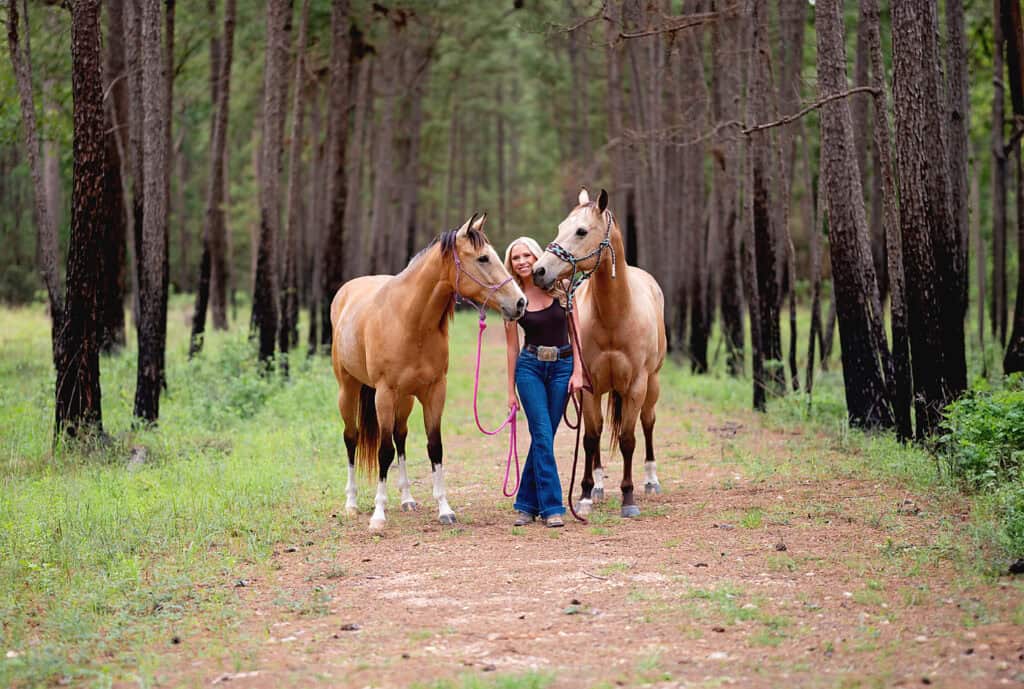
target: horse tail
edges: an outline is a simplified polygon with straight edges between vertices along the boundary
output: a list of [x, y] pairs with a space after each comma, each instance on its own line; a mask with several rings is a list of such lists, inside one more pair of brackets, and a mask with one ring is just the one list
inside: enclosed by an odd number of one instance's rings
[[375, 479], [378, 470], [378, 455], [380, 439], [380, 430], [377, 417], [375, 402], [375, 389], [367, 385], [361, 385], [357, 419], [358, 434], [356, 452], [356, 464], [359, 471]]
[[622, 413], [623, 405], [623, 399], [620, 393], [614, 390], [609, 393], [607, 405], [606, 418], [610, 421], [611, 427], [611, 434], [609, 455], [613, 457], [615, 449], [618, 444], [619, 438], [621, 432], [623, 419]]

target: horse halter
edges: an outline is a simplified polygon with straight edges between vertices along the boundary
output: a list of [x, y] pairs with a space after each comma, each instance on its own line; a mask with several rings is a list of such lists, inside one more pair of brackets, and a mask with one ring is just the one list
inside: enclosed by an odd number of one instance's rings
[[[611, 272], [611, 278], [616, 279], [616, 259], [615, 250], [610, 241], [611, 231], [612, 215], [611, 211], [606, 209], [607, 220], [605, 236], [596, 249], [581, 257], [577, 257], [554, 241], [545, 246], [547, 250], [564, 262], [570, 264], [572, 271], [572, 276], [570, 280], [570, 286], [567, 292], [567, 310], [571, 312], [573, 307], [573, 299], [576, 291], [583, 282], [590, 278], [600, 265], [605, 247], [611, 252], [612, 265]], [[594, 267], [589, 271], [578, 271], [577, 264], [597, 255]]]
[[[466, 302], [472, 304], [479, 312], [481, 321], [486, 320], [486, 306], [495, 293], [514, 279], [510, 276], [496, 284], [492, 284], [486, 283], [475, 277], [471, 273], [467, 271], [459, 257], [457, 250], [453, 249], [452, 255], [456, 269], [456, 273], [454, 291], [454, 298], [457, 303]], [[459, 290], [459, 283], [460, 279], [463, 274], [478, 285], [488, 291], [487, 295], [482, 304], [478, 304], [473, 300], [462, 295]]]

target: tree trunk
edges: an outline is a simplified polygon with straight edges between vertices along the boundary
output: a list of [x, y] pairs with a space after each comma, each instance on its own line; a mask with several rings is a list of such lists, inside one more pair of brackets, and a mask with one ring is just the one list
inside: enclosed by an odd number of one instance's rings
[[[283, 287], [281, 297], [281, 319], [278, 336], [278, 346], [283, 356], [288, 354], [292, 340], [297, 340], [298, 296], [297, 264], [299, 249], [300, 218], [302, 183], [302, 152], [304, 140], [305, 100], [305, 54], [308, 26], [310, 0], [304, 0], [296, 51], [292, 124], [289, 154], [288, 209], [285, 243]], [[282, 372], [287, 375], [287, 357], [282, 362]]]
[[[986, 272], [987, 255], [985, 249], [985, 241], [981, 226], [981, 196], [980, 191], [981, 165], [974, 168], [971, 178], [971, 187], [970, 191], [971, 207], [970, 212], [971, 232], [974, 242], [975, 271], [977, 283], [977, 308], [978, 344], [982, 366], [981, 376], [988, 378], [988, 361], [985, 338]], [[975, 156], [976, 161], [981, 157]]]
[[12, 66], [15, 74], [20, 101], [23, 132], [23, 144], [29, 163], [34, 193], [34, 210], [37, 229], [37, 259], [41, 277], [48, 293], [51, 316], [51, 336], [52, 354], [56, 363], [58, 338], [62, 328], [64, 305], [60, 292], [60, 278], [58, 266], [59, 254], [57, 231], [54, 220], [47, 211], [43, 172], [39, 157], [39, 143], [36, 124], [32, 84], [29, 20], [26, 1], [25, 6], [25, 42], [23, 54], [19, 45], [19, 20], [17, 0], [11, 0], [8, 4], [8, 44]]
[[[503, 86], [502, 81], [498, 80], [495, 86], [496, 92], [496, 138], [495, 142], [496, 148], [496, 179], [498, 202], [497, 230], [500, 235], [504, 235], [506, 224], [506, 193], [505, 146], [505, 116]], [[575, 41], [574, 32], [570, 32], [570, 42]], [[418, 121], [410, 124], [415, 127], [419, 126]], [[583, 112], [587, 108], [581, 108]]]
[[809, 239], [811, 258], [812, 292], [811, 315], [811, 323], [809, 328], [805, 380], [805, 391], [809, 397], [813, 394], [815, 351], [816, 338], [820, 337], [821, 325], [821, 284], [822, 262], [821, 240], [825, 202], [824, 197], [824, 188], [819, 177], [817, 191], [811, 200], [814, 193], [814, 183], [810, 152], [810, 145], [808, 138], [804, 135], [804, 166], [806, 191], [804, 201], [804, 221], [809, 230]]
[[122, 176], [122, 165], [116, 137], [114, 133], [108, 110], [105, 114], [105, 139], [107, 154], [107, 167], [104, 177], [104, 202], [107, 207], [109, 215], [106, 237], [102, 243], [103, 259], [101, 306], [100, 347], [102, 352], [108, 354], [119, 352], [126, 344], [124, 308], [127, 213]]
[[[1018, 234], [1018, 282], [1012, 330], [1004, 358], [1004, 372], [1008, 374], [1024, 370], [1024, 295], [1024, 263], [1020, 259], [1024, 254], [1024, 178], [1022, 180], [1020, 139], [1018, 137], [1013, 146], [1017, 161], [1017, 212]], [[1024, 126], [1024, 26], [1022, 26], [1021, 9], [1019, 3], [1005, 1], [1003, 7], [1003, 31], [1006, 39], [1008, 71], [1015, 126], [1017, 128]]]
[[330, 68], [328, 140], [328, 213], [323, 252], [321, 319], [321, 345], [325, 352], [329, 352], [333, 337], [330, 321], [330, 303], [344, 280], [344, 222], [348, 197], [346, 163], [350, 108], [349, 83], [353, 60], [350, 37], [350, 0], [334, 0], [332, 6]]
[[[737, 231], [740, 226], [737, 180], [743, 167], [734, 138], [721, 131], [716, 138], [713, 172], [714, 202], [721, 229], [722, 262], [718, 271], [720, 276], [720, 298], [723, 332], [727, 353], [727, 369], [733, 377], [742, 376], [744, 369], [744, 325], [742, 309], [742, 276], [739, 257], [740, 239]], [[713, 73], [714, 119], [719, 122], [738, 120], [740, 115], [740, 71], [739, 54], [734, 48], [734, 37], [741, 35], [742, 14], [723, 0], [715, 0], [714, 9], [723, 15], [711, 28], [711, 42]]]
[[139, 259], [140, 315], [138, 330], [138, 372], [134, 412], [135, 418], [152, 425], [159, 419], [159, 403], [163, 379], [163, 351], [166, 337], [167, 193], [166, 179], [168, 170], [166, 127], [167, 111], [166, 61], [161, 42], [161, 13], [159, 0], [143, 0], [141, 22], [142, 91], [144, 206]]
[[993, 160], [993, 166], [991, 178], [992, 190], [992, 236], [993, 260], [991, 317], [993, 335], [1001, 347], [1005, 344], [1007, 325], [1006, 246], [1007, 165], [1004, 147], [1004, 124], [1005, 82], [1004, 57], [1005, 43], [1002, 18], [1002, 0], [993, 0], [993, 82], [991, 149]]
[[267, 0], [266, 45], [263, 90], [263, 134], [260, 159], [260, 218], [251, 328], [252, 333], [258, 336], [258, 353], [260, 361], [268, 367], [274, 354], [278, 322], [278, 283], [276, 249], [280, 222], [280, 203], [279, 184], [282, 156], [282, 122], [284, 110], [281, 86], [287, 57], [285, 27], [290, 9], [288, 0]]
[[[230, 84], [236, 4], [235, 0], [225, 0], [224, 37], [211, 39], [211, 92], [214, 117], [211, 130], [210, 165], [202, 254], [189, 351], [190, 358], [202, 350], [204, 338], [207, 306], [211, 311], [214, 327], [223, 330], [227, 329], [227, 273], [225, 207], [226, 146], [229, 108]], [[210, 2], [211, 20], [215, 19], [215, 4]]]
[[[947, 33], [946, 88], [947, 100], [945, 114], [947, 121], [946, 132], [947, 140], [950, 211], [957, 239], [956, 254], [961, 273], [959, 282], [960, 296], [960, 320], [966, 319], [969, 292], [968, 265], [969, 228], [968, 223], [968, 155], [969, 125], [968, 62], [966, 37], [965, 33], [963, 0], [945, 0], [946, 28]], [[966, 376], [964, 382], [966, 388]]]
[[[862, 427], [889, 427], [893, 422], [880, 355], [880, 344], [874, 336], [881, 328], [875, 324], [881, 319], [871, 295], [876, 288], [862, 189], [856, 163], [852, 118], [846, 100], [837, 100], [823, 106], [821, 116], [822, 164], [830, 224], [830, 242], [841, 343], [841, 349], [847, 405], [851, 425]], [[842, 17], [839, 0], [818, 0], [815, 11], [815, 22], [818, 41], [818, 69], [820, 96], [824, 98], [846, 90], [845, 52]]]
[[910, 439], [912, 433], [910, 409], [912, 393], [912, 384], [902, 238], [888, 114], [887, 89], [881, 45], [880, 20], [877, 0], [862, 0], [861, 9], [862, 21], [866, 28], [867, 49], [870, 55], [872, 79], [871, 84], [876, 90], [874, 96], [874, 146], [880, 164], [874, 174], [881, 179], [881, 198], [883, 205], [883, 230], [885, 241], [885, 253], [888, 263], [888, 280], [890, 288], [893, 366], [888, 383], [898, 436], [902, 440]]
[[[771, 131], [762, 130], [750, 135], [753, 157], [753, 174], [750, 192], [753, 196], [754, 264], [759, 302], [761, 350], [766, 363], [766, 382], [774, 395], [785, 391], [785, 376], [781, 344], [780, 314], [781, 296], [778, 238], [778, 231], [773, 222], [775, 205], [780, 200], [771, 196], [776, 182], [773, 178]], [[755, 0], [755, 16], [759, 24], [753, 27], [754, 54], [748, 75], [748, 96], [752, 109], [748, 122], [765, 122], [769, 120], [768, 100], [770, 87], [768, 57], [768, 18], [764, 0]]]
[[129, 103], [134, 106], [129, 122], [129, 144], [132, 186], [131, 211], [132, 245], [130, 249], [134, 259], [129, 269], [132, 273], [134, 289], [132, 305], [137, 331], [141, 320], [142, 265], [141, 246], [143, 241], [144, 201], [145, 186], [143, 141], [144, 137], [142, 42], [142, 0], [125, 0], [125, 25], [128, 91]]
[[1017, 219], [1018, 277], [1012, 329], [1003, 362], [1004, 373], [1008, 375], [1012, 373], [1024, 371], [1024, 171], [1021, 160], [1021, 148], [1018, 141], [1016, 148]]
[[56, 349], [55, 439], [63, 432], [73, 437], [83, 434], [102, 433], [101, 393], [99, 363], [99, 291], [102, 266], [102, 252], [100, 246], [108, 219], [108, 209], [104, 203], [104, 178], [107, 168], [103, 110], [99, 14], [99, 0], [76, 0], [70, 4], [72, 20], [72, 91], [74, 103], [73, 176], [72, 217], [67, 269], [67, 290], [63, 323]]
[[962, 268], [958, 260], [960, 244], [949, 209], [948, 160], [942, 128], [942, 112], [935, 37], [937, 19], [935, 5], [927, 0], [908, 0], [892, 6], [894, 91], [901, 228], [906, 276], [907, 301], [918, 438], [937, 432], [942, 409], [964, 389], [966, 381], [962, 309]]
[[[748, 307], [751, 325], [751, 344], [753, 379], [753, 409], [766, 412], [766, 380], [764, 366], [762, 297], [758, 277], [758, 224], [764, 222], [766, 210], [763, 206], [764, 200], [757, 197], [765, 192], [763, 183], [758, 187], [758, 169], [764, 165], [760, 155], [766, 145], [754, 139], [765, 136], [765, 132], [756, 132], [746, 139], [746, 172], [744, 184], [744, 219], [746, 227], [744, 272]], [[760, 72], [757, 63], [761, 60], [756, 49], [749, 51], [747, 75], [746, 121], [757, 121], [760, 110], [757, 94], [762, 85], [757, 76]], [[759, 45], [766, 25], [764, 0], [749, 0], [749, 29], [753, 46]]]

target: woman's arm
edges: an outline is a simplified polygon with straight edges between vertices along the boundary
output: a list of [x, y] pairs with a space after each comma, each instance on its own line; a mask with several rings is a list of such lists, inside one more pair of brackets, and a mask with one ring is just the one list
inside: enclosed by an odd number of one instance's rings
[[510, 409], [514, 406], [518, 406], [518, 401], [515, 389], [515, 374], [516, 364], [519, 353], [519, 341], [517, 324], [507, 320], [504, 324], [505, 328], [507, 351], [508, 405]]
[[582, 356], [580, 344], [573, 335], [579, 333], [579, 324], [575, 309], [568, 314], [572, 321], [569, 331], [569, 337], [573, 352], [573, 369], [569, 384], [569, 393], [572, 394], [583, 388], [582, 361]]

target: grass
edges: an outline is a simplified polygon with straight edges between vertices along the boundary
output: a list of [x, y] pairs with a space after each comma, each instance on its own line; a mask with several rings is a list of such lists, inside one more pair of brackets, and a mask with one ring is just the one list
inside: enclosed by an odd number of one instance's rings
[[[0, 635], [0, 650], [14, 654], [0, 665], [0, 686], [27, 687], [61, 682], [95, 687], [126, 680], [144, 685], [160, 672], [157, 655], [178, 638], [201, 632], [215, 639], [204, 653], [229, 659], [250, 657], [253, 647], [232, 637], [239, 618], [229, 594], [238, 579], [270, 570], [274, 549], [306, 541], [304, 529], [335, 513], [343, 524], [344, 453], [336, 407], [336, 386], [327, 359], [293, 355], [289, 380], [261, 376], [242, 330], [208, 333], [205, 352], [194, 362], [187, 362], [186, 299], [171, 301], [167, 351], [168, 391], [161, 400], [160, 426], [151, 430], [132, 428], [136, 359], [134, 337], [125, 352], [101, 361], [105, 439], [87, 444], [52, 447], [53, 387], [48, 322], [41, 306], [0, 310]], [[695, 401], [724, 419], [750, 408], [750, 382], [727, 377], [719, 360], [708, 376], [696, 376], [670, 361], [662, 371], [662, 403], [680, 418], [679, 438], [684, 447], [720, 447], [723, 462], [743, 476], [722, 481], [725, 490], [785, 475], [895, 480], [943, 499], [957, 499], [925, 451], [897, 443], [893, 437], [852, 432], [846, 424], [840, 371], [819, 375], [812, 405], [802, 393], [770, 401], [766, 427], [827, 437], [828, 452], [794, 453], [776, 464], [744, 451], [723, 432], [709, 432], [684, 412]], [[786, 623], [762, 619], [740, 592], [719, 588], [685, 601], [696, 614], [740, 622], [747, 618], [760, 625], [757, 642], [766, 646], [786, 631]], [[468, 409], [472, 369], [457, 364], [473, 352], [476, 316], [459, 314], [452, 329], [452, 366], [449, 376], [449, 408]], [[972, 524], [974, 544], [939, 534], [934, 548], [892, 549], [879, 555], [920, 560], [943, 557], [971, 566], [973, 549], [995, 537], [982, 508]], [[474, 676], [424, 687], [546, 687], [551, 675]], [[481, 423], [496, 426], [505, 401], [501, 385], [482, 385], [480, 393]], [[613, 495], [591, 516], [589, 534], [604, 537], [620, 522], [618, 499]], [[743, 529], [759, 529], [789, 517], [756, 507], [736, 516]], [[310, 615], [324, 614], [330, 592], [310, 591], [306, 599], [281, 602]], [[418, 405], [409, 423], [410, 472], [425, 443]], [[442, 429], [447, 438], [477, 433], [464, 414], [448, 413]], [[484, 367], [503, 370], [503, 352], [484, 350]], [[797, 568], [795, 561], [777, 554], [768, 566], [778, 572]], [[145, 448], [146, 461], [136, 468], [127, 466], [134, 448]], [[625, 572], [630, 565], [615, 562], [600, 570], [605, 577]], [[364, 485], [358, 498], [364, 511], [373, 503]], [[668, 508], [649, 504], [644, 514], [661, 517]], [[344, 578], [346, 569], [335, 565], [327, 579]], [[445, 530], [445, 536], [458, 541], [464, 529]], [[820, 519], [834, 518], [823, 505]]]

